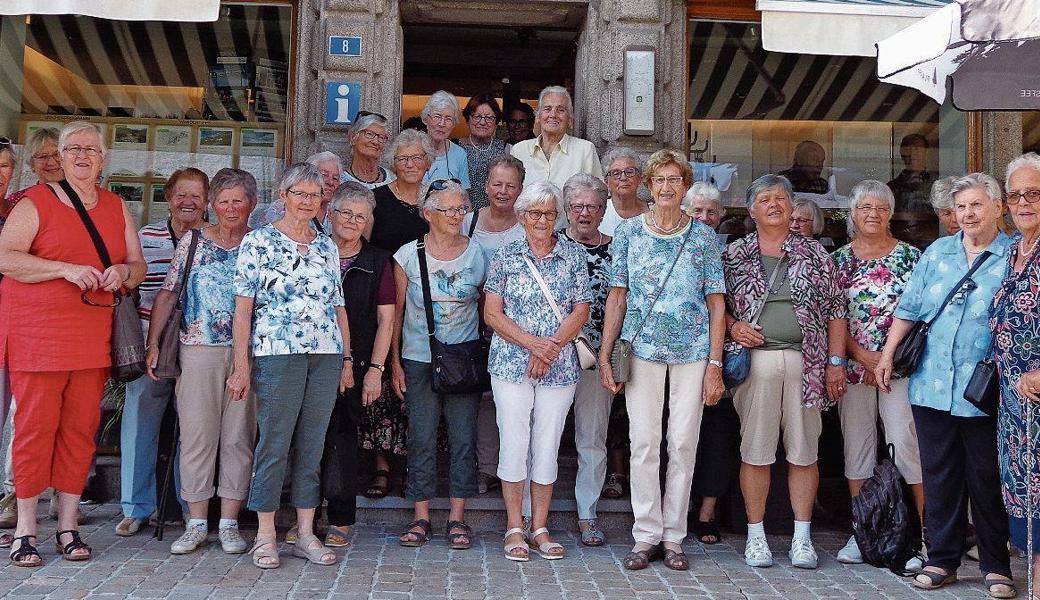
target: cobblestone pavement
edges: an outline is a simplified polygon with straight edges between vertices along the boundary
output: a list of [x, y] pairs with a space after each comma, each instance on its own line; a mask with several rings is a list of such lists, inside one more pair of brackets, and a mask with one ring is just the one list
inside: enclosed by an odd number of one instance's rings
[[[84, 563], [65, 562], [56, 556], [53, 544], [54, 520], [40, 519], [40, 548], [47, 566], [33, 570], [11, 566], [6, 560], [0, 561], [0, 597], [71, 599], [75, 598], [272, 599], [451, 599], [518, 598], [545, 600], [562, 597], [570, 600], [688, 598], [741, 599], [779, 598], [796, 599], [832, 598], [881, 599], [925, 598], [935, 600], [957, 598], [985, 598], [977, 565], [969, 562], [961, 569], [962, 582], [943, 590], [918, 594], [906, 580], [867, 565], [844, 566], [834, 560], [834, 553], [846, 540], [837, 531], [814, 534], [821, 557], [820, 569], [809, 571], [792, 568], [785, 555], [789, 540], [779, 536], [769, 539], [778, 563], [770, 569], [752, 569], [742, 564], [742, 537], [728, 534], [720, 545], [703, 548], [697, 543], [687, 544], [692, 564], [689, 572], [673, 572], [656, 563], [643, 572], [626, 572], [619, 564], [629, 545], [625, 532], [607, 532], [618, 543], [599, 548], [583, 548], [577, 542], [575, 532], [556, 532], [557, 540], [566, 545], [567, 559], [549, 562], [535, 556], [526, 564], [511, 563], [501, 556], [501, 539], [497, 532], [479, 532], [473, 550], [449, 551], [441, 533], [422, 549], [404, 549], [395, 544], [398, 525], [361, 525], [354, 529], [352, 546], [339, 553], [342, 558], [334, 568], [311, 565], [282, 549], [282, 568], [262, 572], [252, 566], [249, 555], [225, 556], [212, 534], [209, 545], [192, 555], [170, 556], [168, 546], [183, 530], [172, 526], [164, 543], [151, 538], [151, 527], [130, 538], [117, 538], [112, 531], [119, 517], [118, 504], [90, 508], [82, 533], [95, 550], [95, 559]], [[436, 533], [444, 524], [435, 524]]]

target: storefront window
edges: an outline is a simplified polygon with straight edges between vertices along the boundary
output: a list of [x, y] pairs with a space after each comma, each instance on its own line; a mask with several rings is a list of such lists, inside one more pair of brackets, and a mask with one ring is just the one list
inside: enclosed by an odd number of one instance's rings
[[[762, 48], [759, 24], [694, 20], [690, 22], [691, 43], [689, 121], [690, 157], [699, 180], [712, 180], [721, 188], [726, 205], [743, 208], [745, 187], [757, 176], [767, 173], [780, 173], [791, 179], [797, 196], [815, 200], [828, 214], [828, 225], [824, 235], [841, 244], [847, 237], [844, 220], [852, 187], [865, 178], [887, 182], [897, 197], [892, 230], [899, 237], [922, 247], [943, 233], [928, 200], [931, 185], [938, 177], [963, 174], [966, 166], [966, 118], [949, 104], [941, 106], [915, 90], [878, 82], [874, 57], [821, 56], [768, 52]], [[738, 227], [743, 212], [735, 209], [730, 227]]]
[[[290, 57], [292, 10], [289, 4], [225, 3], [216, 22], [193, 23], [117, 21], [69, 15], [10, 17], [0, 22], [3, 74], [19, 93], [0, 98], [0, 131], [21, 143], [36, 129], [81, 119], [100, 124], [110, 151], [104, 173], [104, 184], [130, 202], [131, 209], [142, 224], [165, 217], [169, 209], [163, 201], [164, 182], [177, 168], [196, 167], [211, 175], [224, 166], [243, 168], [256, 176], [262, 203], [270, 200], [284, 155]], [[25, 167], [11, 189], [33, 185], [37, 178]], [[8, 43], [21, 38], [21, 46]]]

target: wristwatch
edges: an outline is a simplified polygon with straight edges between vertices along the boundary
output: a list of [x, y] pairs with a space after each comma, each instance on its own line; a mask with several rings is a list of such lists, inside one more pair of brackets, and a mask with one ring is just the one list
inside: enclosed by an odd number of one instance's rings
[[839, 366], [843, 367], [847, 366], [847, 359], [836, 355], [830, 355], [828, 359], [828, 364], [831, 366]]
[[724, 366], [722, 361], [713, 359], [709, 359], [707, 364], [715, 366], [719, 368], [723, 368]]
[[381, 372], [385, 372], [385, 366], [381, 364], [375, 363], [373, 362], [368, 365], [369, 368], [373, 368], [376, 369]]
[[352, 356], [343, 356], [343, 362], [349, 362], [353, 363], [353, 359]]

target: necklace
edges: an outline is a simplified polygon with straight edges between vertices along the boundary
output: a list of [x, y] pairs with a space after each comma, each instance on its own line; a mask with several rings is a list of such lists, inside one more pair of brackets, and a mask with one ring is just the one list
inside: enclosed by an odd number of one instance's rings
[[418, 199], [416, 194], [416, 198], [412, 202], [408, 202], [407, 200], [403, 198], [397, 183], [398, 180], [396, 180], [387, 185], [387, 186], [394, 195], [397, 200], [403, 204], [413, 209], [417, 209], [417, 203]]
[[366, 179], [360, 176], [353, 170], [353, 162], [347, 169], [347, 170], [351, 177], [362, 183], [367, 184], [373, 184], [378, 182], [381, 178], [381, 174], [380, 167], [376, 166], [375, 169], [375, 174], [371, 180]]
[[604, 236], [602, 232], [597, 231], [598, 237], [598, 241], [594, 244], [589, 244], [580, 240], [569, 228], [565, 232], [570, 239], [588, 247], [595, 248], [603, 245]]
[[1037, 245], [1040, 240], [1040, 234], [1034, 240], [1030, 246], [1027, 252], [1024, 248], [1023, 244], [1025, 240], [1024, 236], [1020, 241], [1019, 244], [1019, 254], [1023, 257], [1027, 257], [1032, 255]]
[[676, 226], [670, 229], [665, 229], [657, 223], [655, 212], [652, 208], [649, 212], [651, 225], [660, 232], [661, 235], [671, 235], [681, 230], [684, 226], [684, 214], [680, 212], [680, 218]]

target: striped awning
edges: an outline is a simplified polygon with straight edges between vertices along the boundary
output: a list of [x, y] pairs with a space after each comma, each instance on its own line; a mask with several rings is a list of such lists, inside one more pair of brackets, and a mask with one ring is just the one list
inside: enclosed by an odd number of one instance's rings
[[757, 7], [762, 13], [763, 46], [766, 50], [804, 54], [870, 56], [876, 56], [875, 43], [894, 34], [954, 0], [757, 0]]
[[69, 14], [88, 16], [116, 20], [149, 21], [183, 21], [208, 22], [217, 20], [219, 14], [220, 0], [30, 0], [4, 0], [0, 5], [0, 15]]

